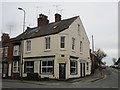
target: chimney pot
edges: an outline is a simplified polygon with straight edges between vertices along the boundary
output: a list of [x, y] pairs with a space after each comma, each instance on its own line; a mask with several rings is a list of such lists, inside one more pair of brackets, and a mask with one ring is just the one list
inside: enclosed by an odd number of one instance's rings
[[9, 34], [5, 33], [3, 33], [1, 37], [1, 40], [4, 41], [9, 39], [9, 37], [10, 39]]
[[61, 21], [61, 15], [57, 13], [55, 15], [55, 22]]
[[39, 14], [38, 23], [38, 27], [41, 26], [45, 25], [49, 23], [49, 20], [47, 18], [49, 17], [45, 16], [47, 15]]

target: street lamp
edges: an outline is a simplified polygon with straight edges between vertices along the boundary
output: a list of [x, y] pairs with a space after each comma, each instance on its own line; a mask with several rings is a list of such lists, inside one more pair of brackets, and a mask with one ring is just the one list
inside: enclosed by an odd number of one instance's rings
[[[23, 35], [21, 43], [21, 63], [20, 67], [21, 65], [20, 76], [21, 81], [23, 76], [23, 74], [22, 76], [23, 68], [23, 56], [24, 46], [24, 33]], [[24, 12], [23, 25], [23, 34], [25, 29], [25, 13], [26, 13], [24, 9], [20, 8], [17, 9], [24, 11], [22, 12]]]

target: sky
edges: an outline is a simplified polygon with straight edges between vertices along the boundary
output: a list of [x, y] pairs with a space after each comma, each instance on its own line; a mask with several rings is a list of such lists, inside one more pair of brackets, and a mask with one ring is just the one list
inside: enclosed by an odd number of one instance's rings
[[[112, 58], [118, 58], [118, 4], [117, 0], [105, 0], [102, 2], [99, 0], [96, 2], [93, 0], [91, 2], [86, 0], [83, 2], [84, 1], [73, 0], [67, 1], [61, 0], [61, 2], [57, 2], [56, 0], [54, 2], [50, 0], [51, 1], [46, 0], [46, 1], [41, 0], [41, 2], [29, 0], [32, 2], [25, 1], [27, 2], [17, 1], [17, 2], [13, 0], [11, 2], [6, 0], [5, 0], [1, 2], [0, 3], [0, 12], [2, 13], [0, 16], [0, 36], [2, 32], [3, 33], [9, 33], [11, 38], [15, 37], [20, 34], [22, 33], [23, 21], [23, 12], [19, 10], [18, 11], [18, 7], [22, 7], [26, 12], [26, 18], [25, 27], [33, 27], [37, 26], [37, 20], [38, 14], [42, 13], [48, 16], [48, 20], [49, 18], [50, 22], [54, 22], [54, 15], [55, 13], [59, 13], [62, 15], [62, 19], [65, 19], [70, 18], [76, 16], [80, 16], [81, 19], [84, 27], [89, 39], [90, 43], [90, 47], [91, 49], [92, 38], [92, 34], [94, 38], [94, 42], [95, 50], [100, 49], [104, 51], [107, 55], [107, 57], [102, 60], [104, 61], [109, 65], [113, 64]], [[56, 9], [56, 5], [58, 6]], [[60, 11], [61, 9], [62, 11], [62, 12]], [[50, 10], [50, 15], [49, 13]]]

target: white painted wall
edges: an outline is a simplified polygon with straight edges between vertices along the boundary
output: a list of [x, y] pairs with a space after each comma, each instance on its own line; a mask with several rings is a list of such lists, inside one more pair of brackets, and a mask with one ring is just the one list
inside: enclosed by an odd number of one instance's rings
[[[54, 75], [49, 76], [51, 75], [41, 75], [41, 77], [45, 77], [50, 76], [48, 77], [54, 78], [59, 78], [59, 64], [57, 60], [57, 56], [58, 57], [62, 54], [64, 54], [68, 59], [68, 61], [66, 63], [66, 78], [80, 77], [80, 72], [76, 75], [70, 75], [70, 63], [69, 56], [71, 56], [69, 55], [78, 57], [80, 58], [76, 60], [78, 63], [78, 70], [79, 72], [80, 70], [80, 60], [85, 60], [91, 63], [89, 57], [90, 59], [89, 48], [89, 44], [90, 44], [87, 36], [83, 26], [81, 22], [80, 18], [77, 18], [70, 26], [69, 28], [59, 33], [54, 35], [50, 35], [42, 37], [32, 38], [34, 39], [28, 39], [31, 40], [31, 52], [26, 52], [26, 40], [24, 40], [24, 55], [22, 56], [26, 57], [30, 57], [43, 56], [55, 55], [55, 59], [53, 60], [55, 60], [54, 64], [55, 70], [54, 69], [55, 74], [54, 77], [52, 76]], [[45, 50], [45, 37], [50, 37], [51, 42], [50, 45], [50, 50]], [[65, 36], [65, 49], [60, 49], [60, 38], [61, 36]], [[39, 63], [40, 59], [36, 60], [35, 59], [34, 67], [35, 65], [34, 69], [34, 72], [39, 72]], [[72, 37], [76, 38], [75, 39], [75, 49], [73, 52], [72, 47]], [[83, 43], [83, 52], [80, 52], [80, 41], [84, 42]], [[80, 24], [80, 33], [78, 33], [78, 26], [76, 25]], [[89, 74], [90, 72], [91, 71], [87, 71], [86, 74]]]

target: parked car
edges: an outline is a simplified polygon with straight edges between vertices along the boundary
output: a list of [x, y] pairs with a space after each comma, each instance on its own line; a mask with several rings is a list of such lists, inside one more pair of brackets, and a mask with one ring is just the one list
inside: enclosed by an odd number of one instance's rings
[[103, 69], [106, 69], [106, 65], [101, 65], [102, 70]]

